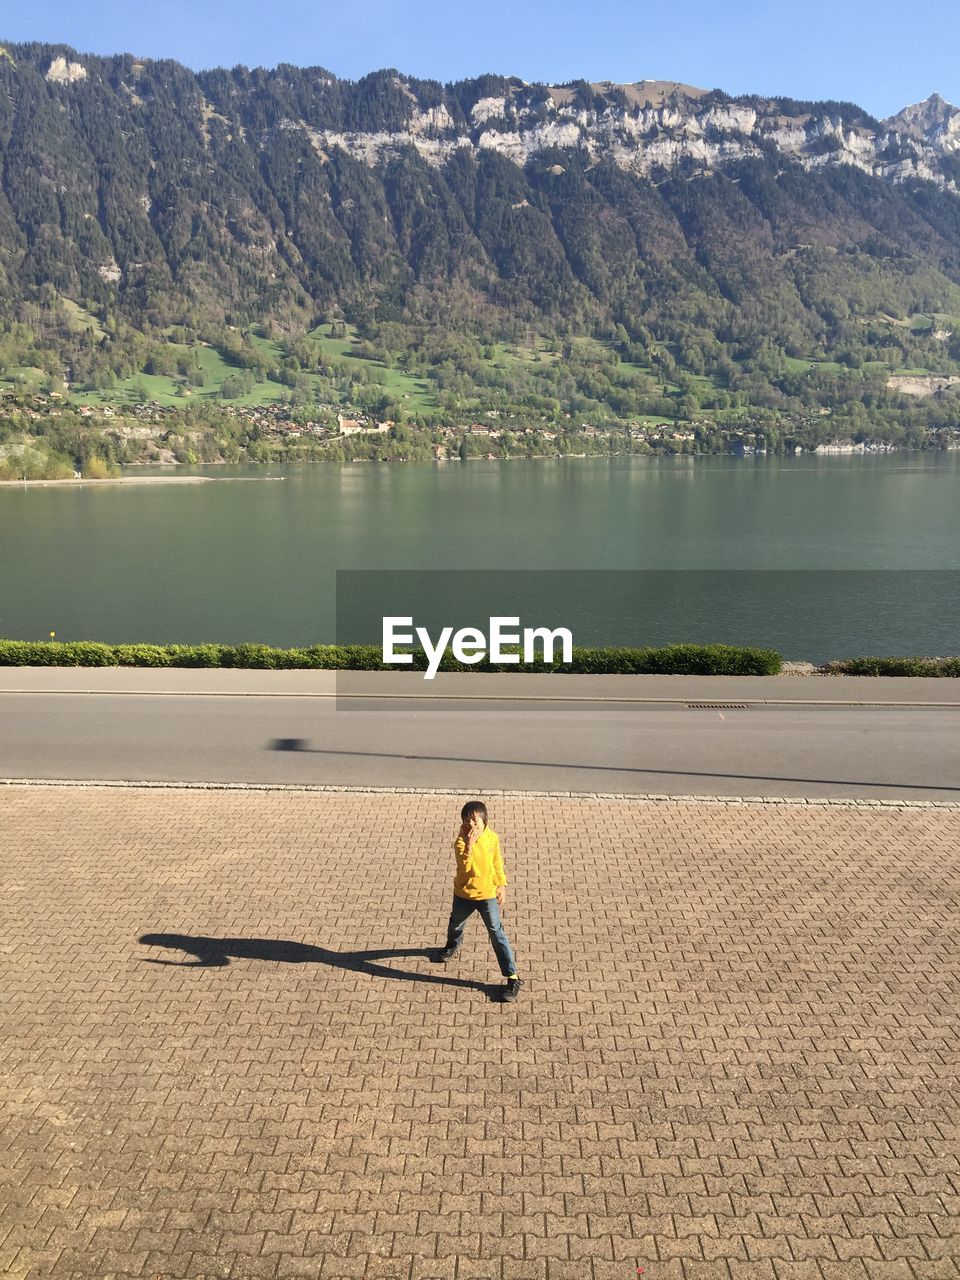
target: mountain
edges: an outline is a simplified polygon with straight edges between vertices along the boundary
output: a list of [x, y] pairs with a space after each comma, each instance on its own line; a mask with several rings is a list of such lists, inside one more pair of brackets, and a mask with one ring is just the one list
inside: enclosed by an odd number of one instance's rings
[[[936, 176], [936, 157], [954, 156], [960, 149], [960, 109], [947, 102], [939, 94], [935, 93], [923, 102], [904, 108], [901, 112], [884, 122], [889, 134], [898, 141], [905, 138], [918, 144], [914, 149], [914, 154], [918, 156], [923, 152], [928, 153], [932, 160], [931, 169]], [[956, 190], [956, 182], [950, 182], [951, 189]]]
[[[35, 367], [81, 388], [149, 372], [188, 380], [202, 371], [197, 344], [210, 343], [231, 365], [306, 391], [297, 374], [334, 377], [335, 364], [303, 341], [320, 321], [343, 322], [381, 363], [427, 379], [441, 408], [483, 402], [482, 387], [524, 386], [525, 404], [549, 413], [597, 402], [622, 415], [650, 410], [649, 399], [671, 394], [708, 409], [799, 402], [798, 376], [819, 361], [850, 371], [872, 366], [949, 376], [957, 372], [960, 301], [960, 112], [937, 95], [880, 122], [853, 104], [741, 96], [671, 82], [534, 84], [496, 74], [445, 85], [380, 70], [351, 83], [317, 67], [191, 71], [175, 62], [81, 54], [65, 46], [7, 43], [0, 50], [0, 372]], [[533, 367], [533, 352], [581, 337], [598, 342], [637, 374], [615, 405], [609, 377]], [[515, 343], [531, 361], [494, 377], [489, 370], [500, 341]], [[268, 357], [254, 339], [285, 343]]]

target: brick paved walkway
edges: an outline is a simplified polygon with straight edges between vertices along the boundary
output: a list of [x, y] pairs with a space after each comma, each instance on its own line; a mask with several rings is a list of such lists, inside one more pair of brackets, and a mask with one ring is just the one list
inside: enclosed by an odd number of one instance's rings
[[493, 1003], [485, 988], [501, 980], [478, 918], [472, 919], [461, 958], [443, 971], [422, 952], [442, 940], [449, 906], [455, 800], [442, 796], [0, 787], [0, 1276], [375, 1278], [379, 1280], [635, 1280], [743, 1280], [946, 1280], [960, 1276], [960, 1083], [958, 1077], [960, 810], [491, 798], [492, 824], [501, 832], [511, 885], [506, 922], [527, 987], [516, 1006]]

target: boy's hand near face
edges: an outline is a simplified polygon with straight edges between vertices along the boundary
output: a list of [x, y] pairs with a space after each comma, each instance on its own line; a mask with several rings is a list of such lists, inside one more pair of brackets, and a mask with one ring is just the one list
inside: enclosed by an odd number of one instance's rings
[[460, 837], [464, 839], [468, 851], [474, 845], [484, 829], [483, 820], [474, 814], [469, 821], [461, 824], [460, 833]]

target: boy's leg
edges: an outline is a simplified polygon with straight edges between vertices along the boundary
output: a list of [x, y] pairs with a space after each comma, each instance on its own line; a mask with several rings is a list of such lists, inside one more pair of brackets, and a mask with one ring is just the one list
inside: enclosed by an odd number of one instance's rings
[[482, 915], [502, 974], [506, 979], [516, 975], [516, 966], [513, 951], [504, 930], [497, 900], [493, 898], [478, 901], [478, 908]]
[[475, 901], [462, 898], [454, 893], [452, 909], [448, 924], [446, 947], [447, 952], [456, 950], [460, 947], [467, 921], [477, 905]]

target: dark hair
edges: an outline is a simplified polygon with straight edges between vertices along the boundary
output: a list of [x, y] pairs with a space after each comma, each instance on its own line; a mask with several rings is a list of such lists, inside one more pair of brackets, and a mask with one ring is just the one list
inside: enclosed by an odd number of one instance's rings
[[461, 819], [465, 822], [475, 815], [482, 816], [484, 823], [487, 824], [488, 818], [487, 809], [484, 803], [480, 801], [470, 801], [465, 804], [461, 811]]

